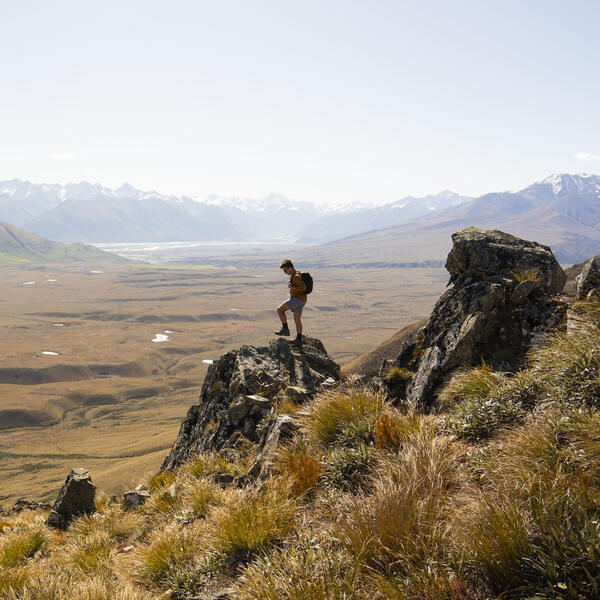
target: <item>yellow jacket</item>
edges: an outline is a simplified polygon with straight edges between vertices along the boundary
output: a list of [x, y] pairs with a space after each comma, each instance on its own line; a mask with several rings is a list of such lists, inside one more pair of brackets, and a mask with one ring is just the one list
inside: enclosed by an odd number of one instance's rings
[[306, 289], [306, 285], [299, 271], [295, 271], [292, 275], [289, 280], [290, 288], [290, 295], [297, 298], [305, 303], [307, 300], [307, 295], [304, 293]]

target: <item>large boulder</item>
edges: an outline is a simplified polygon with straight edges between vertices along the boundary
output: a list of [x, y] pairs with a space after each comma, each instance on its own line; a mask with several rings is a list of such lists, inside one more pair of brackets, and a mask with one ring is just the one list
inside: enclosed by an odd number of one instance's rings
[[263, 426], [266, 418], [272, 414], [275, 397], [293, 397], [298, 403], [310, 397], [324, 385], [340, 379], [339, 366], [329, 357], [322, 343], [317, 339], [304, 337], [302, 345], [280, 338], [265, 347], [243, 346], [237, 350], [226, 353], [209, 368], [203, 384], [198, 405], [191, 406], [181, 426], [178, 436], [169, 454], [164, 461], [160, 471], [173, 470], [193, 456], [203, 451], [221, 450], [235, 447], [242, 439], [260, 443], [268, 433]]
[[453, 246], [447, 258], [446, 267], [451, 275], [451, 282], [461, 275], [470, 275], [479, 280], [498, 280], [502, 278], [514, 279], [519, 273], [536, 273], [543, 290], [549, 294], [554, 294], [562, 290], [566, 280], [566, 276], [549, 247], [538, 243], [524, 240], [498, 230], [483, 230], [473, 227], [469, 227], [452, 235]]
[[553, 296], [563, 287], [565, 275], [549, 248], [496, 230], [485, 231], [474, 228], [468, 228], [452, 236], [454, 244], [446, 264], [451, 276], [447, 289], [438, 300], [426, 326], [407, 342], [393, 364], [414, 372], [406, 386], [405, 398], [411, 404], [423, 410], [431, 409], [440, 386], [455, 369], [478, 364], [484, 361], [496, 369], [513, 370], [520, 367], [524, 354], [533, 343], [541, 343], [544, 332], [556, 326], [564, 317], [566, 306]]
[[96, 489], [87, 470], [83, 468], [75, 468], [69, 474], [59, 493], [48, 518], [47, 525], [66, 531], [70, 522], [76, 517], [95, 512], [95, 493]]

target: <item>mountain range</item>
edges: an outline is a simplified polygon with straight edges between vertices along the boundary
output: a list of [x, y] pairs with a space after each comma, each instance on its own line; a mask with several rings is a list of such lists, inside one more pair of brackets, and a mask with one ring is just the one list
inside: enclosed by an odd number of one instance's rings
[[517, 236], [549, 245], [560, 263], [573, 264], [600, 253], [600, 176], [557, 174], [546, 178], [519, 191], [487, 194], [454, 207], [403, 223], [308, 249], [303, 254], [304, 261], [311, 264], [376, 266], [381, 265], [412, 266], [442, 264], [451, 246], [451, 234], [468, 226], [474, 226], [486, 229], [499, 229]]
[[0, 219], [47, 238], [65, 242], [249, 241], [270, 240], [300, 241], [317, 245], [304, 253], [311, 264], [391, 264], [404, 265], [441, 263], [450, 247], [450, 234], [467, 226], [499, 229], [550, 245], [561, 263], [575, 263], [600, 252], [600, 176], [581, 174], [556, 174], [514, 192], [496, 192], [473, 198], [446, 191], [420, 198], [410, 197], [379, 206], [366, 204], [322, 207], [309, 202], [295, 202], [275, 193], [261, 199], [209, 197], [202, 201], [187, 197], [166, 196], [155, 192], [144, 192], [125, 184], [115, 190], [96, 184], [35, 184], [15, 179], [0, 183]]
[[382, 206], [360, 205], [331, 207], [292, 201], [279, 194], [270, 194], [263, 199], [231, 198], [210, 196], [201, 202], [188, 197], [165, 196], [156, 192], [144, 192], [125, 184], [115, 190], [100, 185], [84, 182], [77, 184], [37, 184], [14, 179], [0, 183], [0, 219], [50, 239], [66, 242], [121, 242], [204, 241], [289, 240], [319, 243], [383, 227], [462, 203], [470, 198], [447, 192], [422, 198], [407, 198]]

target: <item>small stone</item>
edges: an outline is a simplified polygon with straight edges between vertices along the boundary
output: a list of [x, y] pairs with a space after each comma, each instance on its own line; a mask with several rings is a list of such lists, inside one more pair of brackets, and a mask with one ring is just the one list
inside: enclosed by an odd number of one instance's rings
[[150, 492], [145, 486], [141, 485], [135, 488], [134, 490], [123, 493], [123, 499], [122, 503], [124, 508], [130, 510], [134, 510], [143, 505], [150, 497]]

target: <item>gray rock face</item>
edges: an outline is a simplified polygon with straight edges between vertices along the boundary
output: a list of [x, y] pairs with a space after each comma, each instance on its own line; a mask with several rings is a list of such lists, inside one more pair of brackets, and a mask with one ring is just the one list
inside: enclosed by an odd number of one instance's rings
[[275, 396], [286, 395], [288, 388], [295, 388], [288, 394], [298, 400], [309, 398], [330, 378], [337, 382], [340, 378], [339, 367], [328, 355], [322, 343], [318, 339], [304, 337], [301, 346], [280, 337], [266, 347], [242, 346], [239, 350], [226, 353], [216, 362], [210, 366], [202, 387], [199, 403], [190, 408], [171, 451], [163, 463], [160, 471], [173, 470], [199, 452], [234, 447], [241, 437], [259, 443], [264, 436], [260, 426], [271, 412]]
[[566, 280], [565, 274], [548, 246], [524, 240], [497, 230], [483, 230], [473, 227], [469, 227], [452, 235], [453, 247], [447, 258], [446, 267], [453, 279], [461, 275], [470, 275], [479, 280], [498, 280], [503, 277], [513, 280], [516, 273], [531, 270], [537, 272], [545, 292], [552, 295], [562, 290]]
[[[485, 231], [469, 228], [452, 236], [454, 244], [447, 261], [447, 267], [451, 275], [450, 283], [436, 304], [427, 324], [404, 348], [393, 364], [415, 372], [406, 385], [406, 400], [425, 411], [431, 409], [440, 384], [457, 368], [478, 364], [483, 360], [497, 369], [513, 370], [519, 367], [523, 356], [534, 340], [539, 343], [545, 330], [555, 326], [564, 318], [565, 306], [550, 297], [562, 288], [566, 277], [548, 247], [496, 231]], [[518, 281], [524, 273], [534, 278]]]
[[290, 439], [299, 429], [299, 425], [296, 419], [289, 415], [280, 415], [275, 418], [263, 437], [260, 444], [258, 453], [254, 461], [247, 474], [244, 478], [244, 482], [251, 481], [261, 481], [267, 478], [271, 473], [273, 462], [279, 443]]
[[91, 478], [87, 470], [83, 468], [76, 468], [71, 471], [61, 489], [48, 517], [47, 524], [62, 530], [66, 530], [72, 519], [78, 516], [95, 512], [95, 503], [94, 503], [96, 487], [92, 483]]
[[585, 263], [581, 272], [576, 279], [576, 293], [579, 300], [589, 299], [594, 296], [600, 296], [600, 266], [598, 263], [598, 259], [594, 257], [590, 259]]

